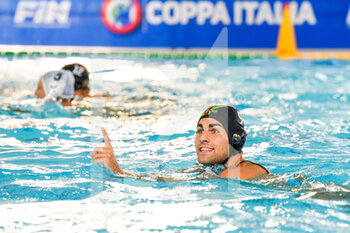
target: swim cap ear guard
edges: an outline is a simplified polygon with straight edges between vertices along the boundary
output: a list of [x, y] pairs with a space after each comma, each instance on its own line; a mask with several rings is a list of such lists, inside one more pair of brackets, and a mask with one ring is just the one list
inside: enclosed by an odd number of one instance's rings
[[[242, 152], [242, 149], [245, 143], [247, 134], [246, 135], [246, 131], [244, 129], [242, 130], [237, 129], [237, 132], [233, 133], [232, 138], [232, 144], [234, 147], [238, 152]], [[238, 131], [241, 131], [239, 134]]]
[[63, 70], [67, 70], [72, 72], [74, 76], [75, 80], [75, 86], [74, 84], [75, 91], [80, 90], [88, 89], [89, 87], [89, 73], [87, 69], [82, 65], [78, 63], [72, 63], [74, 64], [69, 64], [62, 67]]
[[210, 107], [204, 111], [200, 118], [198, 122], [204, 118], [212, 118], [216, 120], [222, 124], [225, 129], [228, 136], [230, 146], [228, 158], [236, 154], [241, 152], [246, 140], [247, 134], [244, 128], [244, 123], [238, 110], [231, 106], [221, 105], [216, 105]]

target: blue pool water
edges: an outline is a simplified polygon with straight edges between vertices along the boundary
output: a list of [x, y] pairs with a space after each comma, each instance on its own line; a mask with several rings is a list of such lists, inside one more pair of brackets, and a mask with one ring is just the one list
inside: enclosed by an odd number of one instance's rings
[[[284, 61], [272, 59], [233, 60], [215, 59], [150, 59], [135, 57], [109, 56], [59, 58], [51, 57], [0, 59], [0, 232], [33, 232], [48, 231], [71, 232], [234, 232], [347, 232], [350, 226], [350, 62], [337, 60], [317, 61]], [[195, 126], [201, 112], [211, 104], [228, 104], [236, 106], [242, 114], [249, 135], [244, 150], [244, 158], [260, 163], [268, 168], [274, 175], [251, 181], [240, 181], [236, 179], [201, 179], [201, 174], [213, 173], [212, 169], [198, 166], [194, 149]], [[47, 71], [56, 69], [70, 62], [79, 62], [85, 64], [91, 72], [91, 87], [97, 93], [107, 92], [111, 95], [110, 99], [93, 99], [81, 101], [83, 107], [63, 108], [54, 104], [44, 105], [35, 99], [33, 93], [40, 75]], [[95, 146], [104, 146], [100, 128], [104, 126], [109, 134], [121, 167], [127, 171], [140, 174], [143, 178], [120, 177], [91, 162], [89, 155]], [[115, 70], [112, 72], [94, 72], [101, 70]]]

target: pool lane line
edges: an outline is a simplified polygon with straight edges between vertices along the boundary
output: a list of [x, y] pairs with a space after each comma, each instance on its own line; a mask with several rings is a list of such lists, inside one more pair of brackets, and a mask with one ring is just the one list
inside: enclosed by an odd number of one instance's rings
[[[160, 59], [220, 59], [239, 60], [252, 59], [275, 58], [284, 59], [279, 57], [272, 53], [269, 54], [265, 53], [256, 53], [252, 52], [246, 53], [241, 52], [235, 53], [222, 54], [218, 53], [214, 54], [204, 53], [206, 52], [198, 53], [182, 53], [184, 52], [177, 53], [165, 52], [167, 53], [159, 52], [161, 53], [151, 52], [86, 52], [82, 52], [54, 51], [46, 51], [42, 52], [38, 51], [17, 51], [19, 52], [11, 51], [0, 51], [0, 57], [68, 57], [77, 57], [81, 56], [83, 57], [114, 56], [121, 56], [135, 58]], [[350, 60], [350, 52], [330, 52], [321, 50], [317, 52], [310, 51], [302, 52], [301, 51], [300, 56], [291, 59], [306, 60], [328, 60], [332, 59], [343, 60]]]
[[32, 51], [33, 52], [22, 51], [16, 52], [10, 51], [0, 52], [0, 57], [24, 57], [28, 56], [48, 57], [59, 57], [82, 56], [116, 56], [120, 55], [128, 57], [134, 57], [154, 59], [160, 58], [165, 59], [225, 59], [227, 58], [231, 60], [248, 59], [271, 58], [276, 57], [272, 54], [248, 53], [231, 53], [227, 55], [219, 54], [195, 53], [159, 53], [149, 52], [151, 53], [143, 52], [115, 52], [111, 53], [99, 52], [93, 53], [89, 52], [85, 53], [77, 52], [71, 52], [71, 53], [63, 51], [62, 52], [44, 51], [46, 52]]

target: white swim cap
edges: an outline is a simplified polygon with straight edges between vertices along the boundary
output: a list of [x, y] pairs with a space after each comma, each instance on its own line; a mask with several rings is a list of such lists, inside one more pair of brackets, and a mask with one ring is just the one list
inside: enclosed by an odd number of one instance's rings
[[69, 71], [63, 70], [59, 70], [61, 71], [52, 71], [45, 74], [41, 77], [41, 79], [44, 89], [46, 96], [45, 98], [48, 99], [55, 101], [62, 99], [71, 100], [74, 96], [74, 78], [73, 74]]

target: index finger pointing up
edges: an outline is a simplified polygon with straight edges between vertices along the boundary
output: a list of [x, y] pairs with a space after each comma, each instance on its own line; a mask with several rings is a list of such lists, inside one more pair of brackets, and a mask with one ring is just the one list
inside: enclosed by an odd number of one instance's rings
[[109, 148], [113, 148], [112, 147], [110, 140], [106, 131], [105, 128], [102, 128], [102, 132], [104, 139], [105, 143], [105, 147]]

